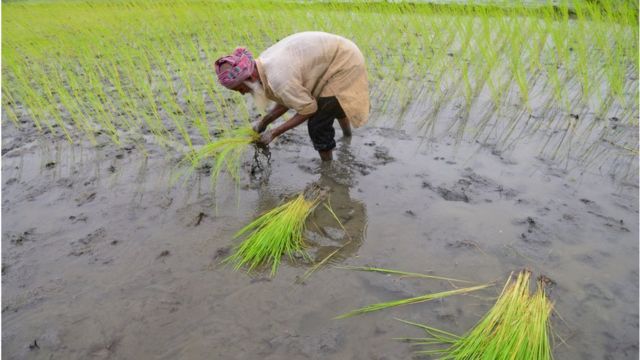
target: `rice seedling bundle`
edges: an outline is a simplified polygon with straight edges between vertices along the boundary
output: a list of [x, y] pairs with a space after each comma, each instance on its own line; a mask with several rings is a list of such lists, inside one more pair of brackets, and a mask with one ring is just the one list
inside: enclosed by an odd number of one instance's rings
[[402, 320], [404, 322], [422, 328], [426, 333], [428, 337], [407, 339], [416, 344], [424, 347], [445, 346], [444, 348], [417, 351], [418, 353], [436, 356], [440, 359], [462, 360], [467, 359], [520, 359], [543, 360], [552, 359], [552, 355], [549, 337], [549, 319], [552, 309], [552, 304], [545, 295], [544, 286], [540, 281], [537, 289], [532, 296], [529, 289], [531, 272], [527, 271], [521, 271], [514, 280], [510, 277], [497, 301], [485, 316], [466, 334], [459, 336], [428, 326]]
[[313, 192], [306, 197], [303, 192], [293, 199], [265, 213], [237, 232], [233, 238], [247, 237], [234, 250], [233, 254], [224, 260], [224, 262], [232, 262], [236, 270], [246, 265], [249, 272], [263, 265], [271, 267], [270, 275], [275, 276], [283, 255], [294, 261], [294, 254], [309, 258], [304, 249], [303, 235], [305, 227], [305, 221], [321, 200], [319, 192]]

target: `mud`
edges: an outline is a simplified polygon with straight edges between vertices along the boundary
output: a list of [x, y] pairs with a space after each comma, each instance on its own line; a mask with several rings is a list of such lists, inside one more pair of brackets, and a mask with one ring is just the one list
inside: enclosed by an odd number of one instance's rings
[[[624, 181], [592, 169], [562, 166], [537, 157], [526, 144], [508, 152], [474, 142], [460, 142], [447, 137], [427, 139], [377, 124], [355, 130], [353, 139], [340, 139], [333, 164], [321, 164], [302, 126], [273, 143], [270, 168], [251, 171], [251, 159], [247, 159], [246, 174], [239, 189], [224, 179], [213, 191], [206, 167], [177, 184], [171, 182], [179, 155], [152, 146], [116, 148], [99, 137], [102, 145], [70, 144], [51, 135], [43, 142], [30, 129], [18, 131], [3, 122], [2, 173], [2, 356], [13, 359], [125, 359], [148, 358], [175, 359], [411, 359], [412, 347], [391, 338], [420, 336], [420, 332], [393, 319], [403, 318], [462, 334], [486, 312], [509, 273], [526, 267], [548, 279], [556, 312], [552, 319], [556, 337], [554, 353], [557, 359], [636, 359], [638, 355], [638, 176]], [[316, 261], [339, 249], [327, 264], [301, 281], [310, 263], [285, 261], [274, 279], [266, 273], [247, 274], [220, 264], [236, 243], [232, 235], [259, 214], [313, 183], [329, 187], [330, 202], [346, 232], [323, 207], [313, 214], [306, 234], [310, 254]], [[477, 282], [497, 281], [497, 286], [476, 296], [458, 296], [342, 320], [331, 318], [367, 304], [451, 289], [445, 281], [407, 279], [341, 269], [332, 265], [367, 265], [442, 275]], [[530, 144], [543, 142], [545, 138], [531, 138]]]

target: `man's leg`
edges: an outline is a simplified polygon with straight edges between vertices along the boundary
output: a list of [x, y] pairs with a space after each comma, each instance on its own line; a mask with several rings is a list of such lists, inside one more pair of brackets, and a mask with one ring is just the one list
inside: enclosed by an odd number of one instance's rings
[[338, 121], [342, 130], [343, 134], [343, 136], [347, 137], [351, 137], [352, 136], [351, 127], [349, 121], [346, 117], [342, 117], [338, 118]]
[[332, 160], [332, 151], [336, 146], [334, 137], [335, 135], [335, 131], [333, 127], [333, 123], [336, 117], [336, 111], [339, 107], [338, 100], [334, 97], [330, 97], [328, 98], [317, 98], [318, 108], [317, 112], [307, 121], [307, 123], [309, 134], [315, 148], [323, 161], [328, 161]]
[[320, 150], [319, 152], [318, 150], [321, 160], [324, 161], [332, 161], [333, 159], [333, 158], [332, 154], [333, 150]]

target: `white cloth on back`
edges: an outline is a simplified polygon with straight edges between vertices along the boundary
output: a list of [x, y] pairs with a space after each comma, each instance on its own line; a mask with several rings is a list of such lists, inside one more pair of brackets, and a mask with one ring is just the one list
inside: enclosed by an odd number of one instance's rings
[[267, 49], [256, 59], [259, 75], [268, 98], [304, 116], [317, 112], [317, 98], [335, 96], [353, 127], [359, 127], [367, 123], [369, 112], [369, 98], [367, 74], [363, 55], [353, 42], [341, 36], [320, 32], [303, 32], [288, 36]]

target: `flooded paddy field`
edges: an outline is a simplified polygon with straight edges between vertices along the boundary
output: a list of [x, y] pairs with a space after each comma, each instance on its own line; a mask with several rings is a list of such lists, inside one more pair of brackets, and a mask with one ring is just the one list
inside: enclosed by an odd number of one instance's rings
[[[412, 347], [391, 338], [419, 336], [420, 332], [393, 319], [400, 318], [427, 324], [456, 333], [466, 332], [492, 305], [509, 273], [524, 268], [552, 279], [550, 298], [553, 302], [554, 355], [558, 359], [633, 359], [638, 357], [638, 175], [619, 178], [599, 167], [564, 166], [534, 155], [545, 136], [534, 135], [510, 151], [445, 136], [428, 138], [376, 122], [355, 131], [352, 139], [340, 139], [332, 165], [320, 164], [303, 127], [295, 129], [273, 143], [270, 170], [244, 178], [239, 189], [222, 180], [213, 193], [207, 171], [197, 172], [182, 183], [172, 183], [178, 157], [153, 147], [116, 147], [100, 135], [98, 147], [69, 143], [63, 139], [35, 137], [32, 132], [3, 125], [2, 185], [2, 356], [13, 359], [161, 358], [218, 359], [411, 359]], [[273, 279], [260, 272], [250, 275], [220, 264], [237, 242], [232, 235], [261, 213], [315, 181], [330, 187], [331, 203], [347, 229], [348, 236], [320, 209], [313, 215], [306, 235], [310, 253], [318, 259], [352, 239], [328, 264], [302, 280], [310, 264], [285, 262]], [[364, 305], [451, 289], [446, 281], [407, 279], [341, 269], [335, 265], [366, 265], [441, 275], [480, 283], [495, 281], [497, 286], [480, 292], [387, 310], [342, 320], [331, 318]]]
[[[317, 3], [255, 1], [250, 3], [207, 1], [162, 2], [137, 0], [120, 2], [3, 2], [2, 178], [2, 356], [15, 359], [415, 359], [414, 347], [393, 338], [421, 336], [425, 333], [394, 319], [404, 319], [459, 334], [468, 331], [492, 306], [510, 274], [525, 268], [545, 278], [549, 299], [555, 304], [551, 320], [555, 359], [638, 359], [638, 14], [636, 2], [577, 2], [573, 9], [548, 3], [535, 7], [437, 6], [387, 2]], [[248, 153], [238, 185], [225, 176], [212, 188], [210, 163], [181, 178], [185, 155], [218, 138], [221, 132], [258, 116], [253, 104], [219, 86], [211, 63], [238, 45], [245, 45], [257, 54], [286, 35], [303, 30], [329, 31], [354, 40], [367, 58], [372, 118], [349, 139], [339, 137], [332, 164], [320, 163], [303, 125], [273, 141], [270, 161], [259, 155], [260, 168]], [[259, 216], [312, 184], [328, 187], [331, 205], [344, 228], [321, 206], [309, 218], [305, 239], [311, 259], [284, 260], [275, 277], [260, 271], [250, 274], [221, 263], [240, 241], [233, 234]], [[495, 283], [490, 289], [338, 320], [333, 318], [365, 305], [450, 290], [453, 284], [441, 280], [403, 278], [346, 269], [342, 266], [373, 266], [467, 280], [474, 284]], [[334, 253], [330, 260], [312, 272], [314, 264]]]

